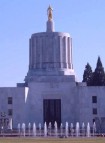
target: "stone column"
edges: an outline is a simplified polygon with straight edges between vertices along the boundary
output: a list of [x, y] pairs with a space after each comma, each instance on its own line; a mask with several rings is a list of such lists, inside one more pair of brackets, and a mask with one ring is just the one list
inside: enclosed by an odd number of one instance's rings
[[29, 56], [30, 54], [30, 67], [33, 68], [34, 66], [34, 43], [32, 42], [34, 42], [32, 38], [30, 40], [30, 51], [29, 49], [30, 53]]
[[63, 50], [62, 48], [63, 56], [63, 68], [66, 68], [66, 64], [65, 66], [66, 62], [66, 42], [65, 44], [66, 41], [64, 36], [63, 39]]
[[62, 37], [60, 37], [60, 42], [59, 40], [60, 44], [60, 68], [63, 68], [63, 53], [62, 49], [63, 51], [62, 44]]
[[72, 38], [70, 38], [70, 51], [71, 55], [70, 53], [71, 61], [71, 69], [73, 69], [73, 65], [72, 58]]
[[36, 37], [36, 68], [40, 68], [40, 53], [41, 55], [40, 50], [40, 37]]
[[67, 37], [65, 37], [65, 60], [66, 58], [65, 65], [67, 69], [68, 67], [68, 48]]
[[46, 41], [45, 43], [46, 37], [43, 37], [43, 38], [42, 42], [43, 40], [42, 48], [42, 68], [45, 68], [45, 54], [46, 52], [45, 45]]
[[38, 57], [39, 61], [38, 59], [39, 68], [43, 67], [42, 66], [42, 37], [38, 37], [38, 43], [39, 43], [37, 47], [38, 47]]
[[55, 37], [55, 58], [56, 64], [56, 68], [60, 68], [60, 48], [59, 37]]
[[34, 68], [36, 68], [36, 47], [37, 49], [36, 44], [36, 36], [33, 40], [35, 41], [33, 41], [34, 43], [33, 52], [32, 50], [33, 54], [33, 62], [34, 66], [33, 64]]
[[40, 68], [42, 68], [42, 51], [43, 43], [43, 39], [44, 38], [40, 37], [41, 38], [40, 45]]
[[70, 70], [71, 68], [71, 61], [72, 63], [71, 58], [71, 54], [72, 56], [71, 50], [70, 37], [68, 37], [68, 65]]

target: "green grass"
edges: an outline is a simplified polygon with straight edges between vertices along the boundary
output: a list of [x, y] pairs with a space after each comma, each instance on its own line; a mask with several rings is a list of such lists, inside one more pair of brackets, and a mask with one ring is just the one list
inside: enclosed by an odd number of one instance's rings
[[11, 138], [13, 137], [9, 138], [8, 137], [4, 138], [6, 137], [1, 137], [0, 139], [0, 143], [105, 143], [105, 138], [104, 137], [100, 138], [99, 137], [95, 138], [68, 138], [64, 139], [63, 137], [63, 139], [57, 138], [20, 138], [22, 137], [18, 138]]

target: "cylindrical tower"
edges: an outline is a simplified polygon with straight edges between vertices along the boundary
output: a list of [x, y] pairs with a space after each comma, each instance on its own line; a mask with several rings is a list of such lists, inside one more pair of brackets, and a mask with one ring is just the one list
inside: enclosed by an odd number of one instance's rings
[[33, 34], [30, 40], [30, 44], [29, 59], [29, 68], [30, 70], [34, 69], [35, 70], [39, 69], [44, 70], [44, 69], [48, 70], [49, 69], [54, 70], [54, 69], [58, 70], [62, 69], [61, 70], [65, 69], [66, 70], [71, 69], [71, 70], [73, 69], [72, 58], [72, 40], [69, 35], [68, 33], [53, 32], [49, 33], [45, 32], [43, 33], [39, 33]]
[[25, 79], [26, 82], [35, 77], [36, 76], [45, 76], [50, 75], [54, 76], [58, 75], [74, 75], [73, 65], [72, 58], [72, 40], [69, 34], [68, 33], [54, 32], [54, 25], [52, 13], [52, 9], [49, 5], [48, 11], [47, 9], [48, 18], [46, 32], [32, 34], [32, 35], [29, 42], [29, 70], [27, 75]]

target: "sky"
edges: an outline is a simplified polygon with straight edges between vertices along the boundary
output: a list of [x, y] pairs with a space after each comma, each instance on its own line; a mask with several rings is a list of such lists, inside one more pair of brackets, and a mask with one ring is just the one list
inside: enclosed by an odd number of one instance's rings
[[24, 82], [24, 79], [28, 71], [29, 59], [29, 39], [33, 33], [42, 32], [46, 32], [47, 10], [49, 3], [53, 8], [53, 14], [55, 26], [55, 32], [65, 32], [69, 33], [72, 38], [73, 46], [73, 64], [74, 68], [78, 81], [82, 81], [83, 73], [86, 65], [88, 61], [93, 70], [95, 69], [98, 56], [100, 56], [105, 69], [105, 0], [61, 0], [63, 1], [55, 0], [0, 0], [0, 87], [12, 87], [16, 86], [16, 83], [20, 83]]

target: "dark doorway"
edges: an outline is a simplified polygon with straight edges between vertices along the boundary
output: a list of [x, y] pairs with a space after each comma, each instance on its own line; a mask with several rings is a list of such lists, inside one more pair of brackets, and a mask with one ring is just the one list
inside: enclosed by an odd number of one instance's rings
[[61, 100], [59, 99], [44, 99], [43, 102], [43, 108], [44, 118], [44, 122], [48, 123], [46, 124], [48, 125], [51, 121], [52, 126], [54, 126], [55, 120], [57, 122], [58, 126], [59, 127], [60, 127], [61, 121]]

